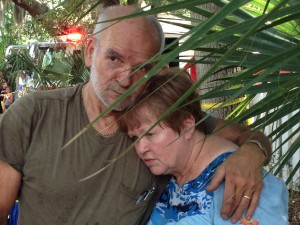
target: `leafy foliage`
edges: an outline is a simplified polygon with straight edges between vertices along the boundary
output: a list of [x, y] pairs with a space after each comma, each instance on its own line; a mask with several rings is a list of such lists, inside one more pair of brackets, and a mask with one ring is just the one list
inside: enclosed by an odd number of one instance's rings
[[[274, 142], [287, 131], [292, 131], [274, 151], [275, 152], [281, 150], [284, 143], [292, 140], [293, 143], [275, 166], [274, 170], [276, 174], [280, 172], [284, 166], [288, 164], [293, 155], [299, 150], [300, 145], [299, 128], [292, 132], [294, 126], [300, 122], [299, 103], [300, 86], [299, 65], [300, 56], [299, 17], [299, 11], [300, 3], [288, 0], [278, 1], [262, 1], [258, 0], [248, 1], [244, 0], [226, 1], [188, 0], [184, 1], [177, 1], [143, 12], [138, 13], [132, 16], [155, 14], [166, 12], [174, 12], [180, 9], [188, 10], [199, 17], [183, 18], [193, 23], [182, 25], [190, 30], [165, 47], [171, 51], [163, 55], [157, 55], [153, 60], [157, 60], [158, 64], [149, 72], [147, 77], [140, 80], [129, 92], [140, 85], [153, 75], [164, 65], [176, 59], [179, 54], [188, 50], [202, 51], [193, 64], [210, 64], [210, 69], [201, 76], [191, 89], [168, 110], [160, 119], [177, 108], [188, 94], [197, 89], [212, 76], [219, 71], [237, 67], [240, 68], [239, 72], [227, 76], [222, 84], [217, 86], [199, 97], [200, 100], [226, 96], [227, 101], [221, 102], [221, 107], [240, 96], [247, 95], [247, 103], [257, 94], [264, 93], [267, 97], [248, 109], [244, 101], [237, 108], [237, 116], [228, 123], [242, 122], [254, 117], [259, 118], [251, 126], [255, 128], [262, 129], [268, 125], [276, 123], [281, 120], [287, 115], [292, 115], [290, 119], [280, 125], [268, 135]], [[206, 3], [214, 4], [220, 8], [217, 12], [209, 12], [205, 7]], [[293, 176], [300, 167], [299, 162], [291, 172], [286, 182], [290, 182]], [[175, 42], [187, 38], [178, 47], [174, 48]], [[210, 46], [216, 43], [220, 44], [221, 48], [217, 49]], [[130, 93], [125, 93], [119, 100], [123, 99]], [[107, 111], [113, 108], [114, 104]]]
[[[226, 97], [225, 101], [220, 103], [220, 107], [229, 103], [240, 96], [246, 96], [245, 101], [236, 107], [235, 116], [229, 123], [238, 122], [243, 122], [253, 117], [257, 118], [251, 127], [261, 129], [268, 125], [276, 123], [283, 119], [286, 115], [290, 115], [290, 119], [280, 125], [268, 135], [275, 142], [285, 133], [289, 130], [289, 134], [273, 152], [280, 151], [284, 143], [291, 142], [293, 143], [275, 167], [275, 172], [279, 173], [285, 165], [288, 165], [291, 158], [299, 149], [300, 145], [299, 128], [295, 130], [295, 126], [300, 120], [299, 105], [300, 85], [300, 41], [299, 14], [300, 2], [295, 0], [237, 0], [233, 1], [223, 0], [168, 0], [164, 1], [146, 1], [154, 7], [147, 11], [137, 13], [132, 16], [167, 13], [179, 15], [182, 21], [172, 22], [189, 30], [181, 35], [176, 40], [165, 47], [168, 52], [162, 55], [158, 55], [149, 61], [158, 61], [157, 65], [149, 72], [147, 77], [142, 78], [110, 107], [103, 111], [99, 117], [103, 116], [139, 86], [156, 73], [162, 67], [172, 61], [178, 61], [178, 55], [185, 51], [192, 50], [200, 52], [192, 63], [200, 65], [210, 65], [209, 69], [201, 75], [193, 87], [166, 112], [167, 114], [175, 110], [189, 93], [200, 88], [202, 83], [206, 82], [218, 72], [232, 68], [239, 68], [238, 72], [231, 74], [224, 78], [222, 83], [217, 85], [211, 90], [199, 97], [200, 100], [222, 97]], [[83, 0], [81, 1], [67, 1], [63, 4], [57, 5], [56, 11], [49, 13], [49, 18], [59, 17], [54, 24], [61, 24], [65, 21], [78, 21], [86, 17], [103, 1], [92, 2]], [[248, 104], [255, 95], [262, 93], [267, 97], [248, 109]], [[293, 169], [287, 182], [291, 181], [292, 177], [300, 167], [300, 162]], [[42, 73], [40, 68], [36, 68], [39, 74], [45, 74], [45, 83], [49, 75], [46, 68]], [[206, 8], [210, 4], [218, 7], [217, 12], [212, 12]], [[72, 80], [69, 76], [61, 76], [64, 82]], [[59, 71], [52, 72], [54, 78]], [[222, 47], [216, 48], [216, 43]], [[90, 23], [94, 19], [90, 16]], [[67, 74], [66, 69], [62, 74]], [[63, 7], [66, 3], [69, 7]], [[166, 21], [163, 17], [159, 19]], [[181, 45], [177, 46], [178, 41]]]
[[46, 54], [38, 54], [38, 58], [34, 59], [30, 55], [27, 49], [22, 50], [9, 56], [6, 61], [8, 61], [6, 70], [10, 72], [10, 80], [15, 80], [18, 70], [29, 71], [32, 73], [33, 77], [34, 89], [39, 90], [49, 89], [53, 88], [69, 86], [87, 81], [89, 78], [89, 72], [84, 65], [83, 55], [81, 50], [74, 51], [74, 53], [65, 53], [63, 52], [51, 55], [51, 58], [47, 58]]

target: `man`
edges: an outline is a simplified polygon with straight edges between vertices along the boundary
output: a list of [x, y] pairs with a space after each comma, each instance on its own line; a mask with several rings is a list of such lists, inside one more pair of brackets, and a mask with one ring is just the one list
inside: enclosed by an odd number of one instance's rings
[[[152, 208], [168, 180], [168, 177], [154, 177], [138, 158], [133, 150], [124, 154], [124, 149], [133, 142], [118, 130], [114, 111], [93, 123], [93, 129], [89, 129], [65, 147], [65, 144], [102, 112], [147, 72], [152, 67], [148, 65], [131, 75], [137, 66], [145, 62], [161, 50], [163, 39], [161, 28], [155, 17], [139, 17], [125, 20], [117, 23], [98, 24], [95, 29], [95, 35], [88, 39], [85, 54], [85, 64], [92, 69], [89, 83], [65, 89], [28, 94], [13, 104], [0, 122], [0, 224], [5, 224], [8, 212], [14, 201], [18, 197], [20, 204], [19, 224], [65, 224], [98, 224], [113, 225], [144, 224], [147, 220]], [[254, 143], [247, 143], [222, 166], [216, 178], [212, 181], [210, 189], [214, 189], [225, 176], [228, 183], [222, 213], [227, 219], [235, 209], [234, 220], [239, 219], [244, 209], [249, 206], [250, 217], [258, 201], [261, 186], [256, 183], [261, 179], [259, 168], [266, 159], [260, 148]], [[135, 12], [138, 8], [129, 6], [107, 8], [102, 14], [99, 21], [103, 21]], [[246, 140], [246, 135], [242, 129], [235, 130], [235, 125], [219, 131], [220, 135], [230, 133], [240, 144]], [[117, 105], [113, 110], [120, 111], [125, 108], [133, 95]], [[255, 135], [261, 140], [269, 144], [263, 135]], [[113, 159], [118, 159], [113, 165], [107, 166]], [[223, 126], [224, 121], [219, 121], [217, 127]], [[252, 168], [244, 168], [244, 163], [248, 164]], [[95, 172], [96, 176], [87, 177]], [[103, 168], [102, 173], [96, 173]], [[103, 32], [97, 32], [106, 28]], [[6, 130], [5, 134], [1, 131]]]

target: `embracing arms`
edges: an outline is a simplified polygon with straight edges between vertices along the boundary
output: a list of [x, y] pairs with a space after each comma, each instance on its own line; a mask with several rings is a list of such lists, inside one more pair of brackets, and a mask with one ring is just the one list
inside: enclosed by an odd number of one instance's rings
[[[241, 124], [232, 124], [227, 126], [223, 126], [227, 123], [225, 120], [220, 119], [216, 121], [215, 126], [216, 134], [239, 145], [241, 147], [219, 167], [215, 175], [207, 189], [207, 191], [214, 191], [225, 178], [225, 189], [223, 203], [221, 211], [221, 215], [225, 219], [231, 218], [232, 223], [236, 223], [242, 216], [243, 212], [247, 210], [246, 218], [250, 220], [258, 204], [262, 186], [261, 168], [269, 162], [272, 154], [271, 144], [267, 137], [262, 132], [255, 130], [253, 130]], [[255, 140], [260, 143], [256, 143], [248, 140]]]

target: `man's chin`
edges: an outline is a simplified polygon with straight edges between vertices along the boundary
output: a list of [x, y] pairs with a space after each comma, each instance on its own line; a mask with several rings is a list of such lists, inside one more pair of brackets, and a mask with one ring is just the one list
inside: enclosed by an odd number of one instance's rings
[[[125, 110], [128, 106], [132, 104], [133, 98], [131, 95], [130, 97], [128, 97], [118, 104], [114, 106], [113, 111], [121, 111]], [[100, 97], [99, 100], [103, 103], [106, 108], [110, 107], [113, 103], [114, 104], [116, 99], [112, 98], [110, 98], [107, 96], [98, 96]]]
[[124, 100], [120, 103], [115, 106], [113, 110], [116, 111], [122, 111], [126, 109], [126, 108], [132, 104], [133, 99], [132, 97], [128, 97], [128, 98]]
[[129, 105], [129, 101], [128, 103], [121, 103], [117, 105], [112, 109], [115, 111], [119, 111], [117, 112], [125, 110], [128, 106]]
[[[112, 110], [115, 111], [119, 111], [117, 112], [125, 110], [128, 106], [130, 101], [125, 101], [127, 102], [122, 102], [114, 106]], [[106, 108], [110, 107], [114, 102], [110, 102], [110, 103], [105, 102], [104, 104]]]

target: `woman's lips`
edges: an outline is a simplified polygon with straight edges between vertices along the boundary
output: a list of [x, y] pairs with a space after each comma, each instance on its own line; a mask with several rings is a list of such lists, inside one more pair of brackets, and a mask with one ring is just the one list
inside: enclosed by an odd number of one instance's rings
[[149, 166], [153, 163], [154, 159], [144, 159], [144, 163], [148, 166]]

